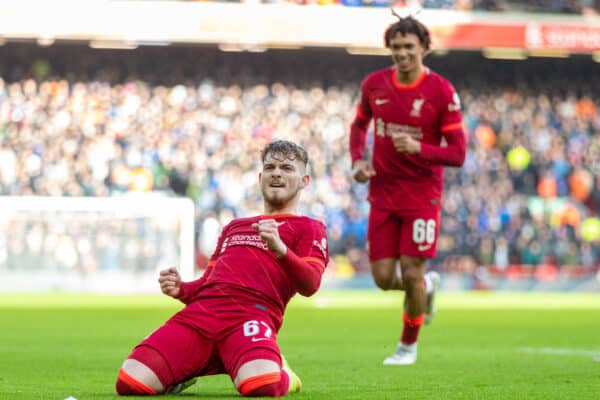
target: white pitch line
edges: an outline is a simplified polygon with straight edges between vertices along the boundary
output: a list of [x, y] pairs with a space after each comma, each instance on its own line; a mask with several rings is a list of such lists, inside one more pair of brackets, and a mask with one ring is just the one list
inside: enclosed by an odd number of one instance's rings
[[526, 353], [539, 354], [546, 354], [566, 356], [596, 356], [595, 360], [600, 362], [600, 349], [595, 350], [581, 349], [557, 348], [535, 348], [527, 347], [525, 348], [519, 348], [518, 351]]

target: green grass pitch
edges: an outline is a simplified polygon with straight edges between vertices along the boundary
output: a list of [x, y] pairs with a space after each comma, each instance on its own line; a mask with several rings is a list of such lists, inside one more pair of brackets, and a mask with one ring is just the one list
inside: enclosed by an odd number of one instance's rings
[[[399, 336], [402, 294], [373, 291], [353, 292], [323, 292], [314, 297], [293, 299], [278, 340], [291, 365], [303, 380], [304, 391], [292, 397], [299, 399], [361, 399], [600, 399], [600, 363], [593, 359], [600, 356], [600, 294], [450, 293], [441, 293], [438, 298], [439, 312], [432, 325], [422, 328], [417, 365], [406, 367], [382, 366], [382, 359], [391, 353]], [[0, 295], [0, 399], [43, 399], [62, 400], [71, 396], [79, 400], [96, 399], [115, 399], [114, 382], [119, 366], [132, 347], [180, 307], [176, 301], [159, 296], [25, 295]], [[199, 398], [214, 399], [239, 398], [227, 376], [205, 377], [181, 395], [162, 398]]]

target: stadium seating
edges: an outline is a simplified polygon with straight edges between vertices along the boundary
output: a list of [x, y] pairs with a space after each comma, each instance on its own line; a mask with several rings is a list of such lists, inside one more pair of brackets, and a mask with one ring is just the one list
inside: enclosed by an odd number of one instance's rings
[[[314, 184], [304, 197], [304, 211], [327, 221], [333, 264], [331, 271], [345, 277], [368, 271], [364, 248], [367, 212], [366, 187], [350, 182], [347, 130], [353, 117], [361, 77], [369, 71], [389, 64], [388, 58], [351, 56], [339, 50], [270, 51], [266, 53], [224, 53], [212, 48], [141, 48], [132, 53], [65, 46], [46, 48], [22, 44], [8, 44], [1, 48], [0, 91], [0, 195], [23, 195], [106, 196], [131, 191], [159, 191], [192, 197], [199, 209], [197, 223], [199, 252], [204, 255], [211, 253], [216, 233], [231, 217], [259, 212], [261, 204], [255, 188], [256, 154], [265, 142], [275, 137], [287, 137], [305, 144], [313, 161]], [[431, 263], [434, 268], [475, 278], [483, 287], [482, 271], [491, 276], [514, 276], [511, 265], [554, 266], [578, 278], [593, 276], [599, 266], [598, 238], [582, 235], [582, 225], [595, 223], [600, 207], [600, 119], [598, 113], [600, 80], [591, 59], [575, 56], [565, 60], [536, 59], [514, 62], [492, 62], [475, 53], [457, 53], [446, 56], [428, 56], [427, 64], [453, 81], [462, 98], [469, 150], [465, 166], [460, 170], [447, 169], [438, 257]], [[541, 272], [530, 276], [558, 276]]]

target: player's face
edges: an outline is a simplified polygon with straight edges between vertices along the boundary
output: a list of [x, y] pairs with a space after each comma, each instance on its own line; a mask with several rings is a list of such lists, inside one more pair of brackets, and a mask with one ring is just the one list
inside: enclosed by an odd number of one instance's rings
[[266, 202], [276, 208], [280, 208], [295, 200], [298, 195], [300, 190], [305, 187], [308, 182], [309, 177], [305, 173], [305, 168], [301, 161], [291, 160], [280, 154], [276, 154], [268, 153], [265, 158], [262, 171], [259, 176], [262, 193]]
[[402, 33], [398, 33], [390, 39], [389, 47], [390, 47], [392, 57], [399, 72], [407, 73], [417, 70], [421, 67], [423, 58], [426, 51], [416, 34], [410, 33], [403, 35]]

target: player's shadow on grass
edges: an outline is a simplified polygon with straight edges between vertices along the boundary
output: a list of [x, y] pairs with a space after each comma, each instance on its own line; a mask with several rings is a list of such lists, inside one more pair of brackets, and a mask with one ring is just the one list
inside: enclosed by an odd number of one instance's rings
[[227, 399], [241, 399], [244, 397], [239, 394], [233, 393], [202, 393], [186, 392], [181, 394], [171, 395], [145, 396], [119, 396], [115, 394], [106, 394], [108, 393], [96, 394], [92, 399], [121, 399], [126, 400], [133, 399], [142, 399], [149, 400], [154, 398], [159, 399], [168, 399], [187, 398], [185, 399], [194, 398], [200, 400]]
[[[194, 392], [186, 393], [188, 392], [170, 396], [160, 396], [162, 400], [162, 398], [168, 398], [166, 399], [172, 398], [174, 399], [184, 397], [189, 398], [193, 397], [199, 400], [224, 399], [223, 398], [237, 399], [241, 399], [244, 397], [239, 394], [235, 394], [233, 393], [229, 394], [225, 393], [192, 393]], [[148, 396], [144, 399], [148, 400]]]

